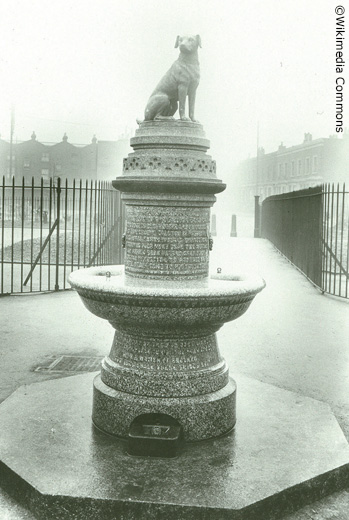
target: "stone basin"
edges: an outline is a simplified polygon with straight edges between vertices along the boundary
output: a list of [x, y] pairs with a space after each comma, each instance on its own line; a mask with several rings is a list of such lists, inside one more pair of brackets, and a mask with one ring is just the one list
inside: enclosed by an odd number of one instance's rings
[[154, 327], [176, 328], [209, 327], [218, 330], [224, 323], [238, 318], [247, 310], [255, 295], [263, 289], [265, 285], [264, 280], [258, 276], [246, 274], [214, 274], [202, 281], [170, 281], [144, 280], [134, 279], [124, 274], [124, 266], [117, 266], [92, 267], [73, 272], [69, 278], [69, 283], [77, 291], [88, 310], [99, 317], [107, 320], [114, 326], [125, 324], [148, 328]]
[[123, 174], [113, 181], [113, 187], [120, 190], [125, 212], [123, 240], [125, 265], [94, 267], [72, 272], [68, 281], [78, 293], [87, 309], [94, 314], [109, 321], [115, 331], [110, 353], [102, 360], [101, 373], [94, 379], [93, 422], [101, 431], [128, 439], [134, 424], [141, 424], [145, 416], [159, 417], [170, 425], [176, 420], [186, 441], [197, 441], [221, 435], [233, 429], [236, 418], [236, 385], [218, 348], [216, 333], [224, 323], [236, 319], [245, 313], [254, 298], [266, 285], [259, 276], [233, 272], [209, 274], [209, 252], [212, 246], [210, 235], [210, 209], [225, 186], [217, 177], [215, 162], [206, 153], [209, 143], [200, 124], [180, 121], [166, 122], [150, 121], [142, 123], [130, 143], [134, 150], [124, 161]]
[[93, 422], [100, 430], [126, 438], [133, 420], [145, 413], [157, 413], [174, 418], [182, 426], [185, 440], [192, 441], [218, 436], [230, 430], [235, 425], [235, 406], [236, 384], [229, 376], [228, 367], [218, 348], [216, 333], [224, 323], [236, 319], [246, 311], [257, 293], [265, 287], [265, 281], [258, 276], [243, 274], [214, 274], [199, 280], [171, 280], [136, 278], [125, 274], [124, 265], [93, 267], [72, 272], [69, 277], [70, 284], [78, 293], [87, 309], [99, 317], [108, 320], [116, 331], [110, 352], [102, 362], [100, 374], [94, 380]]

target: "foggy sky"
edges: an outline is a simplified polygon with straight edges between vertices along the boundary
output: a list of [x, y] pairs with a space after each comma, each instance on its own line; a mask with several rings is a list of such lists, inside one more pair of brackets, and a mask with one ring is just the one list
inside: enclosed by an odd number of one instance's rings
[[259, 143], [268, 151], [274, 151], [282, 140], [287, 147], [302, 142], [304, 132], [311, 132], [314, 138], [335, 134], [335, 4], [329, 0], [265, 0], [235, 1], [213, 0], [97, 0], [49, 0], [2, 0], [0, 7], [0, 30], [2, 51], [0, 61], [0, 134], [3, 139], [10, 138], [10, 106], [15, 105], [15, 139], [28, 140], [34, 129], [39, 141], [58, 142], [65, 131], [72, 143], [89, 143], [94, 133], [98, 139], [114, 140], [127, 129], [136, 129], [136, 118], [143, 118], [144, 108], [151, 91], [179, 54], [174, 45], [177, 34], [201, 34], [202, 46], [200, 50], [201, 82], [198, 89], [196, 115], [211, 142], [211, 153], [221, 166], [220, 177], [224, 180], [231, 165], [256, 152], [257, 120], [260, 127]]

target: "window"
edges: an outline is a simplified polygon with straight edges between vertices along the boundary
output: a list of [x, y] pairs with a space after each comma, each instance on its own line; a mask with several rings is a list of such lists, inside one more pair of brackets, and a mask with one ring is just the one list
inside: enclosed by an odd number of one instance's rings
[[267, 176], [267, 171], [265, 166], [264, 166], [260, 169], [262, 170], [261, 173], [261, 178], [264, 182], [266, 180]]
[[313, 172], [317, 172], [318, 168], [318, 158], [319, 157], [315, 156], [313, 158]]
[[[9, 155], [7, 155], [8, 162], [9, 161], [11, 160], [11, 156]], [[12, 161], [15, 161], [15, 157], [16, 159], [15, 155], [12, 155]]]
[[23, 168], [28, 169], [30, 168], [30, 162], [29, 158], [25, 158], [23, 162]]
[[283, 164], [279, 164], [279, 178], [282, 178], [283, 174]]
[[49, 162], [49, 154], [48, 152], [44, 152], [43, 154], [42, 152], [42, 162]]
[[294, 176], [295, 174], [295, 161], [292, 161], [291, 164], [291, 176]]
[[61, 172], [61, 165], [60, 164], [56, 164], [55, 167], [55, 171], [57, 172]]
[[309, 174], [310, 172], [310, 157], [307, 157], [306, 160], [306, 173]]
[[285, 178], [287, 178], [288, 174], [288, 163], [285, 163], [284, 167], [285, 169]]
[[298, 160], [298, 175], [301, 175], [302, 173], [302, 161], [300, 160]]
[[50, 178], [49, 171], [49, 169], [42, 169], [41, 171], [41, 175], [42, 179], [47, 180], [51, 179]]

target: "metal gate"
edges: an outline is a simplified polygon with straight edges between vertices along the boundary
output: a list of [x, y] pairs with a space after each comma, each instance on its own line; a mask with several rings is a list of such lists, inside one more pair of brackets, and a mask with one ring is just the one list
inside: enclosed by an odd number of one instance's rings
[[262, 237], [267, 238], [316, 285], [324, 292], [349, 299], [349, 194], [344, 185], [341, 187], [328, 184], [313, 188], [272, 196], [264, 200], [262, 204], [262, 220], [261, 229]]
[[321, 251], [322, 225], [322, 187], [318, 187], [272, 196], [264, 200], [262, 206], [262, 221], [261, 232], [263, 237], [269, 239], [280, 251], [318, 286], [321, 287], [322, 279], [322, 255]]
[[36, 184], [33, 178], [28, 185], [24, 177], [19, 184], [13, 177], [11, 184], [6, 184], [4, 176], [0, 189], [0, 294], [25, 293], [68, 289], [67, 278], [70, 272], [76, 269], [93, 265], [123, 264], [122, 236], [123, 228], [123, 211], [119, 192], [112, 188], [111, 183], [100, 181], [71, 181], [58, 179], [45, 182], [42, 178], [40, 184]]
[[344, 184], [342, 188], [338, 184], [336, 189], [334, 185], [327, 184], [323, 186], [323, 233], [322, 237], [323, 269], [322, 286], [324, 291], [331, 294], [342, 297], [349, 298], [349, 193], [346, 189]]

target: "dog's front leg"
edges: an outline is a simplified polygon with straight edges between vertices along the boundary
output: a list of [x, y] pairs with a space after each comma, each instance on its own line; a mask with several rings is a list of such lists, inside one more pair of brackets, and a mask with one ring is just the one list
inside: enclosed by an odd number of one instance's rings
[[194, 122], [196, 121], [194, 116], [195, 108], [195, 104], [196, 94], [197, 84], [190, 86], [188, 92], [189, 115], [190, 120]]
[[185, 121], [189, 121], [190, 119], [185, 116], [185, 108], [186, 98], [188, 91], [187, 85], [179, 85], [178, 90], [179, 111], [180, 119]]

